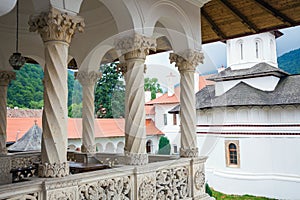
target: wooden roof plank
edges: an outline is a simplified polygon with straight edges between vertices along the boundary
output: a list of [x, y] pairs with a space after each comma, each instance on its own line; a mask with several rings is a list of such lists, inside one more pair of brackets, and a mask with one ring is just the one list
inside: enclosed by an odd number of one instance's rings
[[269, 4], [263, 0], [256, 0], [254, 1], [258, 4], [264, 9], [270, 13], [275, 17], [281, 20], [282, 22], [287, 23], [292, 26], [294, 26], [298, 24], [293, 20], [289, 18], [289, 17], [282, 13], [278, 10], [273, 7]]
[[234, 6], [227, 0], [219, 0], [219, 2], [220, 2], [226, 7], [238, 18], [239, 18], [240, 21], [248, 27], [248, 29], [253, 30], [253, 32], [258, 33], [259, 31], [259, 30], [255, 24], [253, 23], [244, 15]]
[[222, 31], [211, 18], [208, 14], [203, 8], [201, 11], [201, 12], [203, 16], [210, 25], [211, 25], [212, 29], [220, 38], [222, 40], [226, 39], [226, 36]]

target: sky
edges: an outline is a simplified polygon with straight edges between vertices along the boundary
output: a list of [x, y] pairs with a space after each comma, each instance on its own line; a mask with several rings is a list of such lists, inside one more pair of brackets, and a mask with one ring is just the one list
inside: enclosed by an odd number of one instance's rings
[[[169, 52], [160, 53], [148, 56], [146, 60], [147, 69], [145, 77], [158, 78], [158, 82], [163, 86], [167, 86], [166, 77], [171, 73], [175, 76], [174, 83], [179, 83], [180, 77], [178, 71], [173, 64], [169, 64]], [[211, 72], [222, 66], [226, 66], [226, 44], [222, 42], [217, 42], [208, 44], [201, 45], [204, 53], [204, 64], [201, 64], [196, 70], [201, 74], [206, 74]], [[290, 51], [300, 48], [300, 26], [290, 27], [292, 28], [280, 29], [280, 30], [284, 35], [276, 39], [277, 52], [277, 56], [280, 56]]]

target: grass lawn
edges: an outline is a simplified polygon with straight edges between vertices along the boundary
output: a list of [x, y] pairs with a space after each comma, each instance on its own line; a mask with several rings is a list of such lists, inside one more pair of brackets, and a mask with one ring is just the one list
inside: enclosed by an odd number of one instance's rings
[[215, 191], [212, 189], [211, 188], [212, 194], [212, 196], [217, 200], [273, 200], [275, 199], [271, 199], [264, 197], [259, 197], [248, 195], [241, 195], [243, 196], [235, 195], [229, 195], [221, 193], [222, 192]]

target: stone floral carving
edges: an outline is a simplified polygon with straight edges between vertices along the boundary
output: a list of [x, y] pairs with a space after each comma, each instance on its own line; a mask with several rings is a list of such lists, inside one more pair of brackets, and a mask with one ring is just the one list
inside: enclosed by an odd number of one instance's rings
[[37, 200], [41, 199], [39, 197], [39, 195], [40, 197], [39, 192], [35, 192], [33, 193], [27, 194], [15, 196], [15, 197], [8, 198], [7, 200]]
[[190, 148], [188, 149], [180, 148], [180, 157], [191, 157], [189, 158], [194, 157], [198, 157], [198, 148]]
[[141, 200], [151, 200], [155, 199], [156, 193], [156, 186], [155, 181], [148, 177], [145, 177], [142, 183], [140, 184], [139, 189], [139, 194], [138, 192], [139, 198]]
[[13, 169], [24, 168], [33, 167], [35, 163], [40, 163], [41, 159], [40, 156], [31, 156], [27, 157], [16, 157], [12, 159], [11, 164], [11, 168]]
[[81, 185], [79, 188], [79, 199], [82, 200], [96, 200], [100, 199], [107, 200], [129, 200], [130, 198], [131, 188], [130, 177], [123, 177], [119, 178], [115, 178], [111, 179], [103, 180], [93, 183]]
[[203, 187], [205, 183], [205, 174], [202, 169], [198, 169], [195, 174], [194, 177], [194, 181], [195, 187], [197, 190], [201, 190], [202, 186]]
[[188, 50], [178, 53], [179, 54], [174, 53], [170, 53], [170, 57], [169, 58], [171, 63], [175, 62], [175, 66], [179, 68], [177, 69], [181, 72], [190, 71], [194, 72], [196, 67], [201, 63], [203, 63], [204, 58], [203, 53], [190, 49], [186, 49]]
[[0, 175], [1, 173], [0, 180], [0, 184], [6, 183], [10, 183], [11, 181], [11, 176], [10, 172], [11, 168], [11, 161], [9, 157], [0, 157]]
[[126, 158], [126, 161], [125, 159], [126, 164], [131, 165], [144, 165], [148, 163], [148, 154], [146, 153], [133, 153], [126, 151], [124, 151], [124, 154]]
[[69, 166], [68, 162], [63, 162], [65, 163], [53, 163], [55, 164], [44, 163], [39, 165], [39, 176], [42, 177], [52, 177], [50, 178], [57, 177], [63, 177], [69, 175]]
[[68, 43], [70, 43], [71, 39], [77, 29], [80, 32], [82, 32], [85, 25], [84, 22], [83, 18], [82, 18], [78, 16], [71, 16], [66, 13], [62, 13], [58, 10], [54, 8], [53, 8], [48, 12], [42, 12], [40, 15], [36, 16], [31, 16], [29, 21], [28, 23], [30, 27], [29, 31], [33, 32], [37, 31], [41, 36], [44, 42], [49, 41], [64, 41]]
[[188, 167], [177, 167], [179, 168], [167, 169], [157, 171], [156, 176], [156, 181], [157, 199], [161, 200], [166, 199], [185, 199], [187, 198], [189, 193], [188, 180], [189, 172]]
[[66, 188], [68, 189], [61, 190], [57, 190], [49, 192], [49, 194], [47, 196], [47, 200], [75, 200], [76, 198], [76, 193], [75, 189], [71, 188]]

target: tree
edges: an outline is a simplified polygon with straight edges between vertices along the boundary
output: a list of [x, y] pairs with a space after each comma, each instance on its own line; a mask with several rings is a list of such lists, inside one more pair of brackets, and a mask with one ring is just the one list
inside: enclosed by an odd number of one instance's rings
[[125, 103], [124, 105], [125, 95], [125, 87], [123, 81], [121, 81], [122, 73], [117, 71], [117, 67], [116, 63], [112, 63], [108, 65], [104, 65], [100, 66], [100, 71], [102, 71], [102, 77], [99, 81], [96, 86], [95, 93], [95, 108], [96, 114], [98, 118], [117, 118], [124, 117]]
[[82, 116], [82, 103], [77, 104], [75, 103], [73, 104], [71, 104], [68, 108], [68, 116], [72, 118], [81, 118]]
[[145, 78], [144, 81], [144, 87], [145, 91], [151, 91], [151, 100], [156, 98], [156, 93], [158, 92], [162, 92], [162, 90], [159, 83], [158, 84], [158, 79], [156, 78]]
[[160, 137], [159, 143], [159, 147], [158, 154], [166, 155], [170, 155], [171, 149], [171, 147], [170, 142], [168, 138], [164, 136]]

